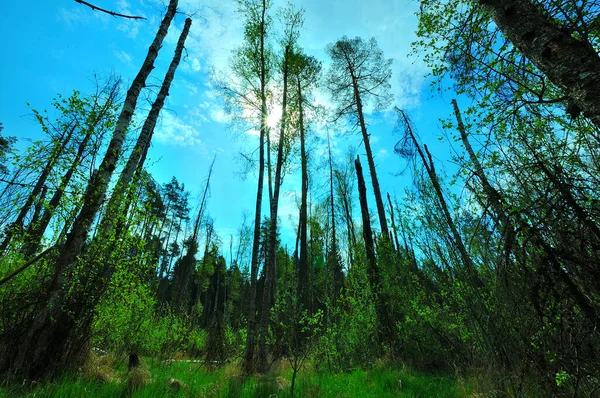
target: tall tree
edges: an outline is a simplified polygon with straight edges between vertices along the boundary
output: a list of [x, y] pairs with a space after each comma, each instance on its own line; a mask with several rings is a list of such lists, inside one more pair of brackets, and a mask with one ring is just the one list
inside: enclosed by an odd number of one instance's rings
[[332, 60], [332, 64], [326, 76], [326, 84], [332, 98], [337, 104], [335, 111], [335, 118], [347, 117], [351, 120], [354, 126], [359, 128], [363, 138], [380, 224], [382, 235], [389, 240], [389, 234], [384, 204], [381, 194], [364, 113], [364, 106], [371, 103], [375, 110], [383, 109], [391, 103], [390, 87], [391, 67], [392, 59], [385, 59], [374, 38], [366, 41], [359, 37], [350, 39], [345, 36], [336, 42], [327, 46], [327, 51]]
[[237, 79], [224, 78], [215, 80], [221, 94], [225, 100], [227, 111], [236, 118], [243, 118], [245, 114], [250, 113], [251, 117], [243, 120], [246, 125], [256, 126], [259, 131], [258, 158], [258, 175], [250, 275], [250, 288], [248, 300], [248, 322], [246, 348], [244, 359], [244, 367], [249, 373], [255, 369], [254, 354], [257, 329], [256, 309], [257, 289], [257, 280], [261, 234], [261, 216], [263, 193], [265, 161], [265, 141], [268, 135], [268, 126], [267, 122], [268, 110], [267, 98], [269, 94], [268, 89], [273, 73], [273, 56], [269, 44], [270, 27], [272, 22], [268, 12], [271, 5], [271, 0], [237, 0], [238, 10], [245, 20], [244, 37], [244, 42], [241, 47], [234, 51], [231, 61], [231, 69]]
[[290, 73], [290, 63], [293, 62], [294, 48], [298, 39], [300, 29], [303, 23], [303, 10], [297, 11], [291, 5], [283, 11], [284, 37], [282, 42], [283, 54], [281, 60], [282, 90], [282, 113], [277, 150], [277, 156], [273, 192], [270, 198], [270, 219], [268, 241], [265, 265], [265, 286], [263, 294], [260, 328], [259, 361], [259, 367], [260, 371], [266, 371], [268, 367], [266, 345], [271, 306], [274, 301], [273, 296], [275, 291], [272, 287], [276, 281], [276, 276], [277, 238], [277, 225], [280, 190], [283, 180], [282, 174], [286, 149], [286, 129], [288, 125], [288, 84]]

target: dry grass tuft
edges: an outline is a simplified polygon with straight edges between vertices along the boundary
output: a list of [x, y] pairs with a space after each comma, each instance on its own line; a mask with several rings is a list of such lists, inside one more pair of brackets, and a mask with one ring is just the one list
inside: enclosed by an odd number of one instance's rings
[[276, 374], [286, 374], [289, 372], [291, 373], [292, 369], [289, 360], [285, 359], [279, 359], [281, 360], [277, 360], [273, 365], [272, 368]]
[[100, 355], [93, 351], [90, 351], [86, 360], [82, 368], [82, 376], [86, 379], [102, 383], [118, 382], [118, 378], [114, 369], [114, 358], [110, 355]]
[[127, 380], [128, 389], [130, 393], [132, 393], [144, 387], [149, 384], [151, 380], [151, 376], [149, 371], [140, 366], [133, 369], [129, 372]]
[[223, 379], [240, 378], [245, 376], [245, 374], [241, 363], [237, 362], [234, 362], [223, 365], [222, 370], [223, 368]]
[[283, 377], [277, 377], [275, 380], [276, 388], [277, 386], [278, 391], [286, 391], [290, 389], [291, 387], [291, 381]]
[[459, 393], [461, 397], [474, 398], [495, 398], [507, 395], [498, 389], [489, 371], [470, 371], [471, 375], [466, 377], [459, 377], [457, 381]]
[[170, 378], [164, 379], [173, 391], [177, 392], [181, 390], [186, 390], [188, 389], [188, 385], [184, 382], [178, 379], [172, 378]]
[[217, 397], [219, 396], [221, 391], [221, 387], [219, 383], [210, 383], [202, 387], [202, 389], [199, 396], [201, 398], [208, 398]]

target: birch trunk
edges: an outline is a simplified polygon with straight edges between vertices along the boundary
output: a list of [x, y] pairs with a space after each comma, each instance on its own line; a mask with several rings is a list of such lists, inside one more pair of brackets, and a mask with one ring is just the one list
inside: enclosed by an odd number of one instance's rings
[[105, 237], [114, 226], [116, 218], [120, 216], [120, 208], [119, 204], [122, 200], [125, 192], [129, 187], [136, 169], [141, 160], [144, 159], [150, 144], [159, 115], [169, 94], [169, 91], [181, 58], [184, 47], [192, 22], [191, 18], [187, 18], [182, 31], [178, 40], [175, 52], [158, 94], [145, 121], [132, 152], [123, 170], [120, 175], [114, 191], [108, 203], [107, 211], [101, 222], [101, 228]]
[[600, 57], [587, 41], [577, 39], [568, 31], [558, 26], [542, 8], [530, 0], [479, 0], [480, 6], [489, 13], [492, 19], [508, 39], [543, 73], [548, 77], [551, 82], [562, 88], [571, 100], [596, 127], [600, 127]]

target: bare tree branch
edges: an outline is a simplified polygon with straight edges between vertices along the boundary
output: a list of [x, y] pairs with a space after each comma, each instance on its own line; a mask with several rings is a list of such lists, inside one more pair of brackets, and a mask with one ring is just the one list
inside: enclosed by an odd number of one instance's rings
[[73, 0], [76, 2], [87, 6], [91, 8], [92, 10], [106, 13], [115, 17], [121, 17], [129, 19], [133, 19], [146, 20], [146, 18], [141, 16], [134, 16], [126, 15], [118, 13], [98, 7], [85, 1], [81, 0]]

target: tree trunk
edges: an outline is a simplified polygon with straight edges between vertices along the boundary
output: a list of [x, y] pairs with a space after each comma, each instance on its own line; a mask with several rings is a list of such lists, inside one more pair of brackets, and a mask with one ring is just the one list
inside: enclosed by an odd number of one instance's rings
[[291, 54], [291, 46], [287, 45], [285, 49], [283, 63], [283, 88], [282, 115], [278, 146], [274, 184], [270, 205], [270, 217], [268, 243], [265, 265], [265, 286], [263, 292], [263, 297], [260, 327], [259, 362], [259, 371], [264, 372], [268, 369], [266, 339], [268, 335], [269, 318], [272, 300], [275, 295], [276, 273], [277, 235], [277, 222], [279, 198], [282, 181], [282, 171], [284, 159], [284, 153], [285, 135], [287, 119], [287, 102], [289, 58]]
[[351, 213], [349, 196], [350, 194], [348, 187], [345, 184], [342, 194], [342, 199], [347, 230], [348, 236], [348, 251], [350, 267], [354, 263], [353, 256], [353, 251], [356, 244], [356, 238], [354, 229], [354, 225]]
[[254, 369], [254, 348], [257, 329], [256, 313], [257, 279], [259, 254], [260, 240], [261, 216], [263, 186], [264, 180], [265, 154], [264, 143], [266, 134], [267, 122], [266, 85], [265, 24], [266, 13], [267, 9], [266, 4], [266, 0], [263, 0], [261, 13], [260, 60], [261, 110], [259, 148], [259, 169], [257, 185], [257, 194], [254, 225], [253, 243], [251, 261], [251, 271], [250, 290], [248, 308], [248, 321], [246, 347], [244, 362], [244, 367], [247, 372], [252, 372]]
[[385, 211], [375, 167], [372, 151], [371, 149], [369, 135], [366, 128], [366, 124], [364, 118], [362, 104], [357, 80], [353, 74], [352, 79], [359, 123], [363, 138], [372, 183], [381, 229], [381, 233], [385, 238], [386, 240], [389, 239], [389, 233]]
[[[574, 37], [568, 30], [562, 29], [551, 18], [541, 6], [530, 0], [479, 0], [480, 6], [489, 13], [496, 24], [508, 39], [543, 73], [548, 77], [550, 81], [563, 89], [570, 99], [596, 127], [600, 127], [600, 58], [598, 54], [588, 42]], [[571, 116], [576, 116], [579, 111], [573, 111]]]
[[109, 200], [106, 213], [101, 222], [101, 230], [104, 236], [108, 236], [115, 224], [115, 220], [121, 215], [123, 196], [129, 187], [140, 160], [144, 159], [150, 144], [159, 115], [169, 94], [169, 92], [175, 73], [180, 62], [186, 39], [190, 29], [192, 21], [191, 18], [187, 18], [177, 43], [173, 59], [170, 64], [158, 94], [144, 123], [135, 145], [123, 170], [120, 175], [114, 191]]
[[306, 143], [304, 122], [302, 89], [299, 77], [297, 80], [297, 89], [299, 112], [299, 130], [300, 134], [301, 158], [301, 200], [299, 224], [300, 234], [300, 252], [298, 268], [298, 286], [297, 293], [301, 309], [309, 309], [308, 284], [308, 240], [307, 227], [308, 205], [308, 177]]
[[49, 188], [45, 185], [44, 185], [34, 207], [34, 212], [31, 219], [28, 229], [33, 225], [37, 224], [39, 221], [40, 215], [43, 210], [47, 193], [48, 189]]
[[400, 246], [398, 238], [397, 230], [395, 222], [394, 211], [394, 207], [393, 207], [389, 192], [388, 191], [387, 195], [390, 211], [391, 222], [393, 234], [395, 245], [397, 251], [400, 252]]
[[330, 252], [331, 254], [331, 258], [333, 282], [333, 302], [335, 305], [336, 302], [343, 284], [343, 274], [339, 260], [338, 255], [336, 228], [333, 183], [333, 162], [331, 152], [331, 147], [329, 134], [329, 130], [327, 133], [328, 143], [329, 166], [330, 176], [330, 199], [331, 221], [332, 227], [331, 248]]

